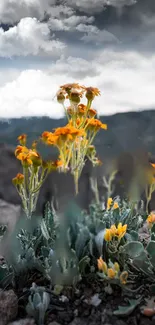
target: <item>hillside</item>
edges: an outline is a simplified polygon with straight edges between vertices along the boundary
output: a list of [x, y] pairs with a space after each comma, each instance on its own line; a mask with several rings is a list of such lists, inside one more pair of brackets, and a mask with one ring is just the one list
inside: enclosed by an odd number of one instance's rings
[[[124, 151], [130, 151], [135, 150], [141, 148], [145, 148], [155, 156], [155, 137], [154, 133], [155, 119], [155, 110], [147, 110], [149, 111], [144, 111], [124, 113], [118, 114], [111, 116], [104, 116], [100, 119], [109, 126], [107, 131], [100, 131], [96, 138], [95, 142], [99, 156], [112, 156], [120, 153]], [[46, 117], [40, 118], [36, 117], [25, 119], [25, 118], [5, 120], [0, 119], [0, 143], [5, 143], [11, 145], [17, 145], [17, 137], [22, 133], [27, 133], [30, 142], [40, 136], [42, 132], [46, 130], [50, 131], [54, 128], [64, 125], [66, 123], [65, 119], [56, 120]], [[45, 146], [41, 146], [40, 149], [42, 153], [46, 156], [47, 152], [49, 153], [49, 148], [48, 150]]]

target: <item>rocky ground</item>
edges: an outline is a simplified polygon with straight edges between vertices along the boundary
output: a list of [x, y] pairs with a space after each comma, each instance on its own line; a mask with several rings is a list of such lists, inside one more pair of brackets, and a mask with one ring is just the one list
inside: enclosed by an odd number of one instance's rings
[[[87, 281], [83, 282], [78, 285], [76, 289], [69, 287], [63, 290], [59, 296], [55, 294], [51, 290], [51, 299], [49, 308], [46, 314], [45, 325], [155, 325], [155, 313], [151, 317], [143, 315], [141, 308], [145, 303], [144, 301], [145, 295], [148, 296], [148, 292], [147, 287], [143, 287], [139, 292], [137, 296], [132, 297], [129, 299], [139, 299], [140, 295], [143, 298], [141, 302], [133, 311], [133, 313], [129, 309], [126, 316], [117, 316], [115, 313], [119, 306], [126, 306], [127, 302], [126, 301], [127, 296], [121, 292], [119, 288], [114, 288], [113, 293], [108, 290], [108, 294], [104, 289], [102, 284], [100, 285], [96, 283], [90, 284]], [[34, 320], [27, 317], [25, 310], [26, 296], [21, 299], [21, 291], [15, 294], [13, 290], [0, 291], [0, 325], [31, 325], [36, 324]]]

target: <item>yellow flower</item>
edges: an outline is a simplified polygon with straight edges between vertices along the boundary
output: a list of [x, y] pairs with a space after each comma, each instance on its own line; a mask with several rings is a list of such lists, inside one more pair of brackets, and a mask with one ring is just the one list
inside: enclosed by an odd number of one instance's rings
[[113, 209], [118, 209], [119, 207], [118, 202], [114, 202]]
[[98, 269], [106, 274], [107, 274], [107, 266], [106, 261], [105, 263], [101, 257], [97, 260]]
[[112, 236], [115, 236], [115, 234], [117, 231], [117, 229], [115, 225], [112, 225], [110, 229]]
[[107, 203], [107, 210], [109, 210], [113, 202], [113, 199], [112, 198], [108, 198]]
[[108, 277], [112, 279], [115, 278], [116, 272], [113, 268], [108, 268], [107, 273]]
[[105, 241], [111, 241], [112, 239], [112, 234], [111, 229], [106, 229], [106, 231], [104, 237]]
[[122, 226], [122, 223], [119, 223], [117, 229], [117, 230], [115, 234], [115, 236], [117, 236], [119, 240], [125, 235], [127, 228], [127, 224], [126, 224]]
[[123, 271], [120, 275], [120, 281], [122, 284], [126, 284], [127, 282], [128, 276], [128, 272], [127, 271]]
[[146, 220], [149, 227], [150, 229], [152, 226], [154, 222], [155, 224], [155, 213], [153, 210], [148, 217], [147, 220]]
[[114, 270], [118, 273], [120, 271], [120, 267], [118, 263], [116, 261], [114, 264]]

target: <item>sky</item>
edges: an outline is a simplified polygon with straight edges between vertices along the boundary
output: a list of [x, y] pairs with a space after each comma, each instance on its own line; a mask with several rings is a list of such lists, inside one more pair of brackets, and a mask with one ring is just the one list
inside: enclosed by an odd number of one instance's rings
[[64, 113], [62, 106], [56, 102], [55, 95], [61, 85], [72, 82], [76, 82], [83, 85], [100, 88], [101, 95], [94, 100], [93, 107], [98, 110], [99, 115], [110, 115], [123, 112], [147, 110], [155, 108], [155, 0], [47, 0], [0, 0], [0, 118], [5, 118], [39, 116], [48, 116], [54, 118], [62, 118]]

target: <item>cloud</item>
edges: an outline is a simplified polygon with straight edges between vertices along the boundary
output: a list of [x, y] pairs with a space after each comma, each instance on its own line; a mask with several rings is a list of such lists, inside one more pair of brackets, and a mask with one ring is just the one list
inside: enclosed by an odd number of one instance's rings
[[20, 21], [20, 19], [28, 17], [35, 17], [39, 20], [43, 19], [45, 15], [46, 14], [44, 13], [49, 11], [51, 5], [55, 5], [56, 1], [57, 0], [0, 0], [0, 22], [6, 24], [12, 24], [16, 23]]
[[131, 6], [135, 4], [136, 4], [137, 1], [135, 0], [94, 0], [64, 0], [64, 3], [80, 11], [92, 14], [98, 13], [105, 9], [106, 6], [111, 6], [117, 8], [122, 8], [125, 6]]
[[97, 51], [93, 60], [89, 61], [71, 57], [67, 58], [63, 55], [57, 62], [52, 64], [48, 69], [36, 70], [25, 70], [18, 73], [14, 73], [14, 78], [9, 77], [8, 82], [3, 83], [2, 77], [0, 81], [0, 116], [5, 118], [27, 116], [41, 116], [46, 115], [55, 118], [63, 117], [63, 108], [53, 98], [60, 85], [69, 82], [78, 82], [87, 86], [91, 86], [98, 87], [101, 91], [101, 96], [96, 98], [93, 105], [101, 115], [109, 115], [120, 112], [136, 111], [155, 108], [155, 100], [154, 91], [155, 77], [154, 73], [155, 65], [155, 55], [149, 55], [137, 53], [133, 51], [115, 52], [111, 50], [106, 50], [102, 51]]
[[[113, 34], [105, 30], [100, 30], [96, 28], [94, 27], [96, 26], [87, 26], [91, 28], [85, 28], [85, 32], [86, 30], [87, 32], [88, 33], [81, 37], [81, 40], [87, 43], [95, 43], [95, 45], [99, 45], [99, 47], [102, 43], [104, 45], [106, 43], [114, 43], [112, 44], [120, 43], [120, 40]], [[84, 32], [84, 27], [83, 30]]]
[[9, 30], [5, 31], [0, 27], [0, 56], [3, 57], [21, 56], [34, 55], [58, 55], [59, 57], [60, 51], [64, 49], [64, 44], [57, 40], [51, 40], [50, 30], [47, 23], [41, 23], [35, 18], [22, 18], [18, 25], [10, 28]]
[[91, 16], [92, 17], [84, 16], [73, 15], [67, 18], [62, 18], [61, 20], [56, 18], [50, 18], [48, 24], [51, 30], [54, 31], [61, 31], [59, 30], [66, 31], [71, 31], [75, 30], [78, 25], [83, 24], [92, 24], [90, 23], [94, 22], [94, 18], [95, 17]]

